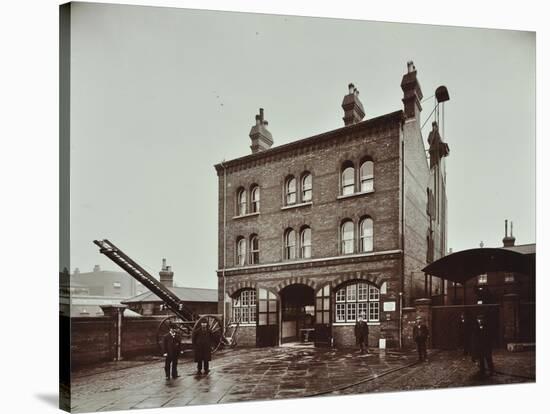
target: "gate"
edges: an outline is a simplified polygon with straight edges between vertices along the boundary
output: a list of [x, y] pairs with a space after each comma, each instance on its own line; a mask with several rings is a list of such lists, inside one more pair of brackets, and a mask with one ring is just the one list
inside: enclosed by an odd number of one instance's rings
[[463, 344], [461, 325], [460, 319], [462, 313], [473, 321], [479, 313], [486, 315], [488, 323], [492, 325], [492, 329], [496, 336], [494, 346], [501, 347], [504, 343], [503, 339], [502, 324], [500, 318], [500, 305], [496, 304], [485, 304], [481, 305], [464, 305], [432, 306], [432, 316], [431, 339], [433, 348], [442, 349], [453, 349], [462, 348]]

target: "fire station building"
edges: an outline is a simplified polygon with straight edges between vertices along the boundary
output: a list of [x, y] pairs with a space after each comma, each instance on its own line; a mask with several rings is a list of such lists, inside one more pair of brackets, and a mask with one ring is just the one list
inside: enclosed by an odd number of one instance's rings
[[[218, 271], [219, 312], [240, 322], [239, 345], [274, 346], [290, 342], [311, 341], [318, 345], [351, 346], [355, 344], [354, 327], [358, 315], [365, 314], [370, 326], [370, 346], [399, 347], [401, 339], [401, 310], [425, 294], [425, 277], [421, 270], [430, 262], [442, 256], [446, 250], [446, 205], [444, 160], [449, 151], [434, 121], [428, 138], [429, 152], [425, 147], [421, 132], [422, 92], [413, 63], [409, 62], [401, 83], [403, 98], [395, 112], [372, 118], [366, 117], [357, 89], [352, 83], [343, 99], [344, 127], [275, 147], [262, 108], [250, 133], [252, 154], [215, 165], [219, 181], [219, 234]], [[432, 291], [443, 294], [444, 287], [439, 280], [433, 280]]]

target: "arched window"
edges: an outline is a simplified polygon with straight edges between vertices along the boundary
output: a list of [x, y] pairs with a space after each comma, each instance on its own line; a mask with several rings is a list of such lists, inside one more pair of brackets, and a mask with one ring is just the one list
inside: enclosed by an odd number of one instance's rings
[[347, 220], [342, 223], [341, 228], [341, 254], [349, 254], [354, 252], [354, 225], [351, 220]]
[[368, 161], [363, 162], [360, 168], [360, 184], [362, 192], [369, 192], [374, 190], [374, 186], [373, 184], [374, 180], [373, 169], [373, 162], [370, 160], [366, 160]]
[[355, 170], [353, 164], [350, 162], [346, 162], [343, 166], [341, 177], [341, 181], [342, 195], [354, 194], [355, 190]]
[[302, 177], [302, 202], [307, 202], [312, 200], [312, 177], [310, 173], [308, 172], [309, 173], [305, 173]]
[[355, 322], [358, 315], [365, 314], [367, 321], [379, 321], [380, 315], [380, 292], [378, 288], [365, 282], [356, 282], [346, 285], [340, 288], [336, 291], [335, 298], [336, 305], [335, 310], [335, 322]]
[[297, 258], [296, 257], [296, 232], [292, 229], [287, 229], [284, 236], [284, 241], [285, 245], [284, 252], [285, 259], [289, 260]]
[[368, 252], [373, 250], [373, 221], [370, 217], [366, 217], [361, 221], [360, 226], [360, 252]]
[[259, 186], [256, 185], [252, 188], [251, 193], [251, 210], [254, 214], [255, 213], [260, 211], [260, 191]]
[[237, 238], [236, 247], [236, 263], [238, 266], [242, 266], [245, 264], [246, 252], [246, 240], [242, 236]]
[[238, 216], [245, 215], [247, 210], [247, 198], [246, 189], [242, 188], [238, 190], [237, 195], [237, 214]]
[[250, 258], [249, 263], [252, 264], [258, 264], [259, 262], [259, 240], [257, 235], [252, 235], [250, 238]]
[[256, 322], [256, 291], [253, 289], [245, 289], [238, 292], [233, 296], [232, 300], [233, 320], [238, 321], [243, 324]]
[[292, 177], [287, 178], [285, 185], [285, 196], [286, 204], [288, 205], [297, 203], [296, 202], [296, 181], [295, 177], [291, 176]]
[[311, 258], [311, 229], [308, 227], [306, 227], [302, 229], [300, 236], [300, 240], [301, 258]]

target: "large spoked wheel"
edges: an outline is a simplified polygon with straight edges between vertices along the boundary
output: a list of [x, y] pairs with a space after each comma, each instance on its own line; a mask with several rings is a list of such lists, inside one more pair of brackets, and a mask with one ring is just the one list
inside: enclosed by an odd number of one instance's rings
[[158, 352], [162, 355], [164, 351], [163, 348], [163, 340], [165, 336], [169, 333], [170, 326], [176, 326], [179, 335], [182, 337], [186, 335], [185, 330], [185, 325], [183, 320], [177, 316], [173, 315], [168, 317], [162, 321], [157, 331], [157, 340]]
[[202, 322], [206, 322], [209, 329], [212, 335], [211, 352], [214, 353], [219, 349], [223, 338], [222, 326], [221, 321], [217, 316], [213, 315], [202, 315], [197, 321], [194, 326], [193, 331], [200, 329]]

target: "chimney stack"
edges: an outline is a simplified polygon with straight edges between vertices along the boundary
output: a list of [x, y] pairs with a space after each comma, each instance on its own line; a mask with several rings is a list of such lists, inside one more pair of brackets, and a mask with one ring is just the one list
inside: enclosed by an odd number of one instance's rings
[[162, 267], [160, 273], [159, 271], [160, 281], [164, 286], [169, 287], [173, 287], [173, 279], [174, 273], [171, 269], [171, 266], [167, 266], [166, 264], [166, 260], [164, 257], [162, 260]]
[[513, 235], [513, 224], [512, 222], [510, 223], [511, 227], [511, 233], [509, 237], [508, 234], [508, 220], [505, 220], [505, 236], [502, 240], [504, 248], [505, 247], [511, 247], [515, 245], [515, 239]]
[[355, 87], [353, 83], [348, 84], [348, 94], [344, 98], [342, 103], [342, 107], [344, 111], [344, 115], [343, 119], [345, 126], [351, 125], [360, 122], [365, 116], [365, 112], [362, 104], [359, 98], [359, 90]]
[[267, 120], [264, 120], [264, 109], [260, 107], [259, 113], [255, 118], [255, 124], [250, 131], [249, 136], [252, 142], [251, 147], [252, 153], [256, 153], [268, 149], [272, 146], [274, 142], [271, 133], [267, 129], [268, 124]]
[[417, 79], [417, 73], [413, 62], [409, 61], [407, 64], [407, 73], [402, 77], [401, 87], [404, 93], [402, 101], [404, 105], [404, 111], [406, 119], [413, 119], [420, 120], [420, 113], [422, 110], [421, 103], [423, 96], [419, 82]]
[[101, 271], [100, 267], [99, 265], [95, 265], [93, 269], [93, 272], [96, 273]]

